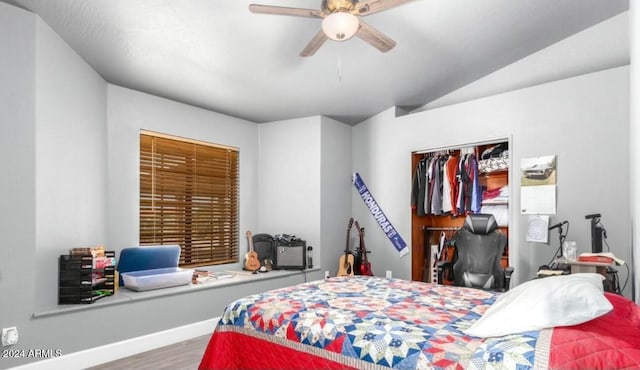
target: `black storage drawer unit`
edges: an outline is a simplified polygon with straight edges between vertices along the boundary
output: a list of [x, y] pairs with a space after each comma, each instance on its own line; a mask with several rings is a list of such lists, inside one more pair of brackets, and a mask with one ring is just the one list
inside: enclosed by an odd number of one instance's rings
[[91, 272], [92, 268], [93, 258], [91, 255], [60, 255], [60, 270], [79, 271], [86, 271]]
[[[92, 303], [98, 299], [113, 294], [115, 287], [115, 266], [110, 266], [98, 269], [93, 269], [93, 258], [91, 254], [70, 255], [60, 255], [59, 260], [59, 271], [58, 304], [88, 304]], [[105, 257], [113, 258], [116, 252], [110, 251], [105, 251]]]
[[66, 270], [60, 269], [59, 274], [59, 283], [60, 287], [74, 287], [85, 286], [92, 287], [92, 270], [90, 269], [86, 271], [80, 270]]

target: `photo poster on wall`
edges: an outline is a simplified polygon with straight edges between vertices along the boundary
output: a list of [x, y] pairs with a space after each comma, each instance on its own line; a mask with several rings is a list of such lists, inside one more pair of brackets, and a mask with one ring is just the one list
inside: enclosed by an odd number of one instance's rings
[[557, 176], [556, 159], [556, 155], [549, 155], [540, 157], [526, 158], [521, 159], [521, 192], [520, 196], [521, 210], [521, 214], [556, 214], [556, 182]]

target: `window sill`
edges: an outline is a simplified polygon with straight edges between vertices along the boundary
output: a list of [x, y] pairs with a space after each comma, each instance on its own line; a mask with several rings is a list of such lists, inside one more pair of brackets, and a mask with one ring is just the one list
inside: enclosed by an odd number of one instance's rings
[[318, 267], [310, 269], [302, 270], [275, 270], [265, 273], [250, 274], [246, 271], [237, 271], [236, 275], [230, 278], [209, 281], [199, 284], [190, 284], [181, 286], [138, 292], [121, 288], [112, 296], [102, 298], [91, 304], [59, 305], [49, 310], [33, 313], [33, 318], [40, 318], [94, 309], [98, 309], [102, 307], [123, 304], [175, 295], [186, 294], [191, 292], [243, 284], [254, 282], [257, 280], [264, 280], [275, 279], [297, 275], [304, 275], [305, 282], [307, 279], [307, 273], [322, 270]]

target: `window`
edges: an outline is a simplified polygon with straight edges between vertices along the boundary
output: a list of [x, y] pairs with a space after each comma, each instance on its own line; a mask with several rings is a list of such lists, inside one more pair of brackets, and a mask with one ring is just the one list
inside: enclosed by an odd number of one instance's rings
[[180, 266], [197, 266], [238, 262], [239, 154], [237, 148], [216, 145], [144, 131], [140, 136], [140, 245], [177, 244], [181, 246]]

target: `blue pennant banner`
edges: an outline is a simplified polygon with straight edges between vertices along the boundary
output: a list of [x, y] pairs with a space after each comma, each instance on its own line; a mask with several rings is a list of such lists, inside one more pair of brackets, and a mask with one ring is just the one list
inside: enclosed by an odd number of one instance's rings
[[378, 224], [391, 242], [400, 254], [400, 256], [403, 256], [409, 252], [406, 244], [398, 232], [393, 226], [377, 203], [360, 176], [356, 171], [353, 175], [352, 181], [360, 196]]

